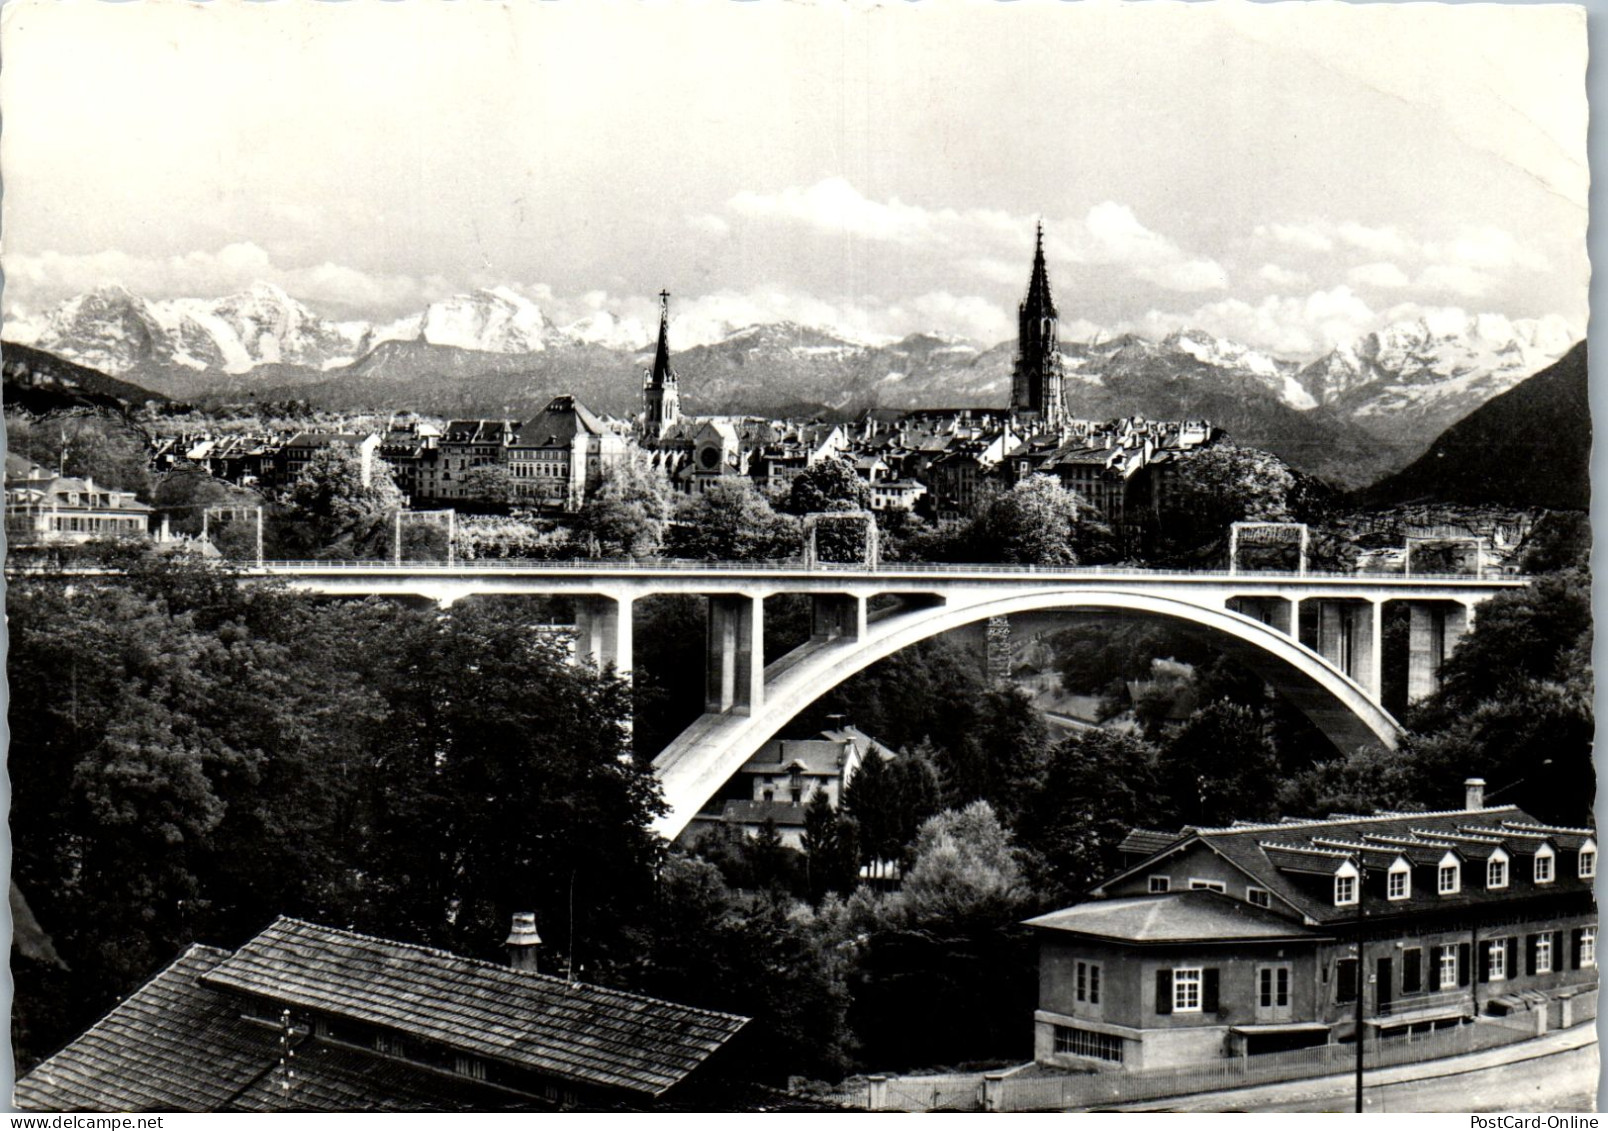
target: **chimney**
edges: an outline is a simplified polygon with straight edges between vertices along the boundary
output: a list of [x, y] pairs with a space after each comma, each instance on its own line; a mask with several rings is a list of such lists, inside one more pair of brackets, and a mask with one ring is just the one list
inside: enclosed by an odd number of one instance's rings
[[520, 912], [513, 915], [510, 934], [505, 941], [509, 965], [512, 969], [534, 973], [538, 972], [537, 955], [542, 942], [537, 932], [535, 912]]
[[1476, 810], [1484, 808], [1484, 798], [1485, 780], [1480, 778], [1470, 778], [1465, 780], [1465, 808], [1469, 810]]

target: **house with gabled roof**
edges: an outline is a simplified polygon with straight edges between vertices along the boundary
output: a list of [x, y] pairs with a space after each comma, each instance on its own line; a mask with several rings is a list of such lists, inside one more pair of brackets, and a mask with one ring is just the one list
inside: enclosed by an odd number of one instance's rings
[[1126, 1069], [1184, 1065], [1359, 1039], [1370, 1040], [1477, 1022], [1479, 1018], [1530, 1011], [1538, 1028], [1570, 1026], [1597, 985], [1594, 830], [1544, 825], [1513, 805], [1485, 806], [1482, 781], [1470, 779], [1465, 808], [1442, 812], [1347, 815], [1178, 831], [1132, 830], [1121, 846], [1125, 867], [1093, 888], [1087, 901], [1028, 921], [1040, 939], [1040, 990], [1034, 1057], [1045, 1065]]
[[537, 973], [530, 958], [540, 938], [516, 916], [508, 966], [283, 917], [237, 950], [195, 945], [83, 1035], [21, 1077], [14, 1090], [17, 1107], [33, 1111], [467, 1111], [637, 1108], [673, 1100], [746, 1025], [748, 1019]]

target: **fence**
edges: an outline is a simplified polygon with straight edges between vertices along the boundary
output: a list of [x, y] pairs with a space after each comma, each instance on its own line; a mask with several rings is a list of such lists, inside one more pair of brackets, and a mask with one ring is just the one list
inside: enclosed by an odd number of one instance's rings
[[[1108, 1107], [1135, 1102], [1347, 1073], [1356, 1067], [1356, 1045], [1348, 1043], [1217, 1060], [1184, 1067], [1043, 1074], [1027, 1072], [892, 1077], [850, 1082], [834, 1092], [833, 1098], [850, 1107], [900, 1111], [1037, 1111]], [[1521, 1042], [1537, 1035], [1536, 1016], [1527, 1012], [1507, 1017], [1483, 1017], [1476, 1022], [1430, 1033], [1367, 1039], [1364, 1043], [1364, 1072], [1462, 1055]], [[1572, 1019], [1579, 1024], [1587, 1009], [1582, 1000]]]

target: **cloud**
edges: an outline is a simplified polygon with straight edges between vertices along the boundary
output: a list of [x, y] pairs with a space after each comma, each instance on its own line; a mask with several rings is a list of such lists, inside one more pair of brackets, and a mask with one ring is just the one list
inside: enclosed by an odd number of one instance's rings
[[[414, 311], [454, 291], [448, 281], [438, 276], [373, 273], [329, 261], [300, 267], [277, 265], [263, 248], [253, 243], [234, 243], [213, 251], [199, 251], [167, 257], [136, 256], [115, 250], [74, 256], [51, 251], [35, 255], [5, 255], [4, 265], [9, 285], [23, 285], [31, 304], [52, 304], [103, 285], [117, 282], [145, 298], [216, 297], [246, 289], [256, 281], [275, 283], [292, 296], [315, 305], [378, 317]], [[469, 285], [486, 285], [488, 280], [474, 278]]]
[[824, 299], [782, 286], [765, 286], [746, 291], [726, 290], [695, 297], [677, 305], [672, 314], [671, 339], [673, 348], [685, 348], [717, 340], [748, 325], [785, 321], [816, 328], [853, 342], [882, 345], [913, 333], [939, 331], [964, 336], [989, 345], [1006, 337], [1013, 327], [1008, 313], [997, 304], [985, 298], [939, 290], [890, 301], [871, 295], [854, 298]]
[[1376, 257], [1403, 258], [1416, 255], [1420, 248], [1409, 241], [1393, 226], [1371, 227], [1355, 222], [1344, 222], [1336, 228], [1337, 237], [1346, 244]]
[[1410, 280], [1406, 273], [1393, 263], [1387, 262], [1374, 262], [1352, 268], [1347, 274], [1348, 281], [1354, 285], [1384, 288], [1400, 288], [1408, 285]]
[[1258, 270], [1257, 277], [1281, 289], [1288, 289], [1298, 287], [1305, 284], [1308, 280], [1308, 276], [1304, 272], [1295, 271], [1273, 263], [1266, 263]]
[[[728, 211], [746, 219], [798, 224], [810, 230], [923, 249], [943, 255], [945, 266], [991, 282], [1021, 284], [1026, 274], [1025, 254], [1031, 247], [1035, 218], [991, 209], [928, 209], [893, 198], [883, 201], [870, 199], [843, 177], [832, 177], [807, 187], [789, 187], [770, 194], [743, 191], [727, 200]], [[1186, 251], [1171, 239], [1147, 227], [1129, 206], [1111, 200], [1093, 205], [1083, 216], [1045, 222], [1045, 254], [1054, 262], [1128, 269], [1130, 276], [1169, 290], [1192, 291], [1223, 289], [1228, 283], [1226, 271], [1214, 259]]]
[[1253, 232], [1258, 238], [1270, 239], [1294, 247], [1313, 252], [1330, 252], [1333, 247], [1333, 240], [1315, 225], [1284, 224], [1276, 224], [1258, 225]]
[[1451, 293], [1466, 297], [1482, 297], [1494, 289], [1496, 281], [1490, 274], [1461, 263], [1442, 263], [1429, 265], [1421, 272], [1414, 285], [1420, 289], [1434, 292]]
[[1154, 310], [1121, 328], [1156, 337], [1192, 327], [1285, 357], [1313, 357], [1375, 328], [1379, 316], [1349, 287], [1341, 286], [1303, 296], [1270, 296], [1255, 304], [1238, 299], [1223, 299], [1184, 313]]
[[1426, 245], [1426, 254], [1430, 259], [1486, 270], [1513, 268], [1535, 271], [1550, 271], [1550, 264], [1545, 256], [1522, 244], [1508, 231], [1492, 226], [1466, 230], [1450, 241]]
[[687, 217], [687, 225], [696, 231], [706, 234], [717, 236], [724, 236], [729, 233], [730, 227], [726, 220], [717, 215], [707, 213]]

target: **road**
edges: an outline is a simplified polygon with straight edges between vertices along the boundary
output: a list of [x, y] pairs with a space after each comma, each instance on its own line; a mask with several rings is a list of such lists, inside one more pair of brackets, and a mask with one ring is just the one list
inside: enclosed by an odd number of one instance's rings
[[[1364, 1090], [1366, 1112], [1574, 1113], [1595, 1112], [1598, 1077], [1598, 1047], [1593, 1045], [1545, 1057], [1454, 1075], [1392, 1084]], [[1256, 1111], [1283, 1112], [1353, 1112], [1355, 1102], [1351, 1092], [1340, 1098], [1331, 1093], [1322, 1097], [1302, 1098], [1247, 1108]]]

